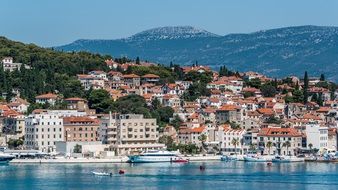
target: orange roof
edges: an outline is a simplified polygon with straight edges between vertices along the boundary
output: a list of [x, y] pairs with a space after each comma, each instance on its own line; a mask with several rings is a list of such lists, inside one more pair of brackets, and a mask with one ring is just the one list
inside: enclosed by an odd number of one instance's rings
[[274, 110], [270, 108], [259, 108], [261, 109], [257, 109], [258, 113], [265, 115], [274, 115]]
[[309, 113], [305, 114], [304, 113], [303, 119], [314, 120], [321, 120], [321, 118], [313, 114]]
[[224, 105], [219, 109], [217, 110], [220, 111], [237, 111], [235, 110], [239, 109], [239, 107], [234, 105]]
[[161, 78], [157, 75], [153, 74], [145, 74], [147, 75], [143, 75], [142, 78]]
[[303, 135], [295, 129], [293, 128], [262, 128], [258, 134], [258, 136], [264, 136], [281, 137], [300, 137]]
[[38, 99], [57, 99], [58, 96], [56, 94], [50, 93], [45, 94], [39, 95], [34, 98]]
[[73, 98], [68, 98], [64, 100], [66, 101], [85, 101], [85, 99], [77, 97], [71, 97]]
[[85, 123], [98, 124], [98, 120], [93, 119], [89, 117], [82, 116], [78, 117], [73, 116], [71, 117], [64, 117], [63, 120], [64, 124], [80, 123]]
[[123, 75], [123, 78], [139, 78], [141, 77], [135, 74], [126, 74], [128, 75]]
[[329, 112], [331, 108], [329, 107], [321, 107], [317, 110], [315, 111], [318, 112], [324, 113]]

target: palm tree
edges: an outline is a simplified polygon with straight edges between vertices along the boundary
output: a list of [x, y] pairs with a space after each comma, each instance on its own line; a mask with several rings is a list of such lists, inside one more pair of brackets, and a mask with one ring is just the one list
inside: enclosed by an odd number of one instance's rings
[[237, 157], [237, 147], [239, 144], [239, 139], [237, 138], [233, 138], [231, 142], [231, 143], [235, 148], [235, 153]]
[[266, 147], [267, 147], [269, 151], [269, 156], [270, 154], [270, 150], [273, 144], [271, 141], [268, 141], [266, 145]]
[[256, 144], [252, 143], [250, 143], [249, 150], [250, 148], [251, 152], [255, 151], [256, 149]]
[[282, 146], [287, 148], [287, 155], [289, 155], [289, 151], [288, 150], [291, 145], [292, 144], [288, 141], [287, 141], [285, 142], [284, 142]]
[[308, 146], [310, 148], [310, 152], [312, 155], [312, 151], [313, 145], [311, 142]]
[[198, 137], [198, 141], [199, 139], [202, 143], [202, 149], [205, 153], [206, 150], [204, 149], [206, 149], [205, 144], [206, 139], [207, 141], [207, 136], [205, 134], [202, 134]]

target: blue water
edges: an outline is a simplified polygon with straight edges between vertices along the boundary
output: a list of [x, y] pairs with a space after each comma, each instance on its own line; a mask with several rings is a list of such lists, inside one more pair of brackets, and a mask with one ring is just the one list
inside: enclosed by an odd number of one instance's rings
[[[285, 190], [318, 189], [338, 189], [338, 164], [330, 163], [294, 163], [274, 164], [270, 167], [263, 163], [227, 162], [197, 162], [188, 164], [176, 163], [146, 164], [69, 164], [62, 165], [58, 164], [20, 164], [0, 165], [0, 190], [32, 189], [37, 190], [60, 190], [65, 189], [69, 190], [86, 189], [94, 190], [99, 189], [182, 189], [188, 190], [201, 189], [243, 189], [248, 190], [281, 189]], [[102, 176], [94, 176], [91, 171], [110, 172], [117, 173], [120, 168], [126, 170], [126, 175]], [[199, 171], [199, 166], [203, 164], [207, 167], [204, 171]]]

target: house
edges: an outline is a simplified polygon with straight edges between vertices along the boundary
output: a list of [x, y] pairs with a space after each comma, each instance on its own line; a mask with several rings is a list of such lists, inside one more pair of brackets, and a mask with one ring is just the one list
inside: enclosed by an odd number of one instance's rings
[[89, 109], [87, 104], [87, 100], [83, 99], [84, 98], [73, 97], [72, 98], [68, 98], [63, 101], [65, 101], [67, 105], [67, 109], [82, 111], [87, 111], [85, 110]]
[[[242, 129], [232, 129], [229, 125], [225, 124], [225, 125], [218, 126], [218, 129], [216, 135], [217, 135], [216, 139], [218, 139], [220, 146], [221, 151], [226, 153], [228, 154], [236, 152], [240, 154], [244, 153], [243, 152], [243, 139], [244, 135], [246, 132], [246, 130]], [[236, 139], [238, 143], [235, 145], [233, 142], [234, 139]]]
[[140, 76], [139, 76], [135, 74], [125, 74], [127, 75], [123, 75], [122, 77], [124, 81], [125, 85], [126, 85], [133, 88], [138, 87], [139, 87], [141, 83], [141, 79]]
[[35, 97], [36, 101], [36, 103], [42, 104], [49, 103], [51, 105], [55, 105], [55, 104], [58, 99], [58, 95], [52, 93], [49, 93], [45, 94], [39, 95]]
[[160, 79], [161, 78], [157, 75], [153, 74], [145, 74], [147, 75], [143, 75], [142, 78], [142, 83], [158, 83]]
[[8, 104], [7, 104], [9, 108], [16, 111], [20, 113], [26, 113], [28, 108], [30, 104], [25, 100], [18, 97], [16, 97]]
[[237, 122], [241, 121], [242, 117], [242, 111], [240, 107], [235, 105], [231, 105], [227, 104], [228, 105], [224, 105], [220, 108], [216, 110], [216, 122], [219, 124], [223, 124], [229, 122]]
[[[258, 144], [258, 148], [261, 152], [261, 154], [269, 154], [276, 155], [274, 154], [285, 155], [297, 155], [298, 153], [298, 149], [301, 147], [302, 143], [302, 134], [295, 129], [293, 128], [262, 128], [258, 134], [257, 136]], [[269, 142], [273, 143], [272, 144], [269, 151], [269, 147], [267, 147], [268, 142]]]
[[191, 128], [180, 128], [178, 136], [179, 142], [182, 144], [187, 144], [192, 143], [190, 144], [195, 144], [200, 147], [202, 146], [202, 143], [199, 138], [202, 134], [207, 134], [207, 131], [205, 126], [199, 126], [201, 127]]
[[84, 88], [85, 90], [94, 89], [103, 89], [105, 87], [105, 83], [106, 79], [101, 78], [94, 75], [84, 74], [79, 74], [77, 75], [78, 79]]
[[23, 63], [15, 63], [13, 62], [13, 58], [11, 57], [5, 57], [2, 59], [2, 63], [4, 71], [6, 71], [7, 70], [11, 72], [15, 70], [20, 70], [20, 68], [22, 64]]

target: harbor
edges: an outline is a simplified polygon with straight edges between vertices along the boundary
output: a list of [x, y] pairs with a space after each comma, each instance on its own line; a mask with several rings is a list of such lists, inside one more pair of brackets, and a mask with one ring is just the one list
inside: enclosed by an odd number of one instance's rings
[[[225, 189], [249, 189], [256, 190], [264, 188], [265, 189], [285, 189], [337, 189], [338, 168], [338, 164], [333, 164], [310, 162], [298, 162], [286, 164], [282, 163], [277, 163], [267, 167], [265, 163], [243, 162], [231, 162], [209, 161], [207, 162], [171, 163], [158, 163], [146, 164], [136, 163], [132, 164], [128, 163], [95, 163], [77, 164], [73, 163], [69, 164], [14, 164], [0, 165], [0, 189], [21, 189], [25, 188], [32, 189], [115, 189]], [[93, 174], [94, 171], [100, 174], [112, 173], [112, 176], [98, 175]], [[119, 175], [120, 170], [126, 171], [123, 175]], [[204, 170], [200, 170], [200, 165], [204, 166]]]

